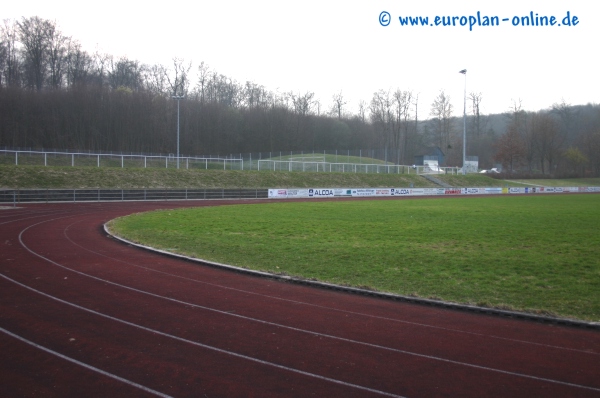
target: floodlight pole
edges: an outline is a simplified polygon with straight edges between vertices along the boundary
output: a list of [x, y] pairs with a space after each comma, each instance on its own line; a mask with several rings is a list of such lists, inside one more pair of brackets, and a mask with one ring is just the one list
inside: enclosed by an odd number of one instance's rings
[[171, 97], [176, 100], [177, 100], [177, 156], [177, 169], [179, 169], [180, 165], [180, 150], [179, 152], [180, 145], [180, 141], [179, 137], [180, 133], [180, 106], [179, 104], [181, 99], [184, 99], [184, 97], [175, 95]]
[[463, 119], [463, 159], [462, 174], [465, 175], [466, 173], [466, 77], [467, 71], [468, 70], [464, 69], [458, 72], [464, 75], [464, 98]]

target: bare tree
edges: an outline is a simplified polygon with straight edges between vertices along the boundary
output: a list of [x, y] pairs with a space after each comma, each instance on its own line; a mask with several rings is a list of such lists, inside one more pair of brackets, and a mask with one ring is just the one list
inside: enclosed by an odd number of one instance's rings
[[360, 100], [359, 103], [359, 117], [362, 122], [365, 123], [365, 118], [367, 106], [366, 102], [364, 100]]
[[546, 174], [546, 164], [548, 167], [548, 172], [553, 173], [558, 159], [561, 153], [565, 143], [565, 136], [561, 132], [555, 119], [549, 113], [539, 112], [531, 116], [529, 127], [531, 136], [534, 138], [535, 146], [542, 173]]
[[205, 101], [206, 93], [210, 72], [209, 66], [202, 61], [198, 68], [198, 81], [195, 88], [196, 95], [199, 99], [202, 106]]
[[337, 94], [333, 94], [333, 103], [332, 112], [337, 115], [339, 121], [340, 120], [341, 120], [342, 115], [344, 106], [347, 103], [345, 102], [341, 91]]
[[165, 75], [167, 79], [168, 83], [170, 87], [171, 95], [177, 95], [184, 96], [187, 94], [190, 83], [189, 76], [189, 72], [193, 64], [190, 62], [186, 64], [184, 60], [179, 58], [173, 58], [173, 69], [170, 71], [165, 71]]
[[314, 102], [315, 104], [314, 97], [314, 92], [307, 92], [303, 94], [297, 94], [289, 93], [293, 103], [295, 113], [300, 116], [306, 116], [311, 113]]
[[70, 39], [62, 34], [55, 23], [48, 26], [47, 35], [48, 69], [48, 85], [53, 88], [59, 88], [62, 86], [67, 60], [67, 47]]
[[148, 90], [156, 95], [168, 95], [170, 91], [168, 87], [167, 78], [167, 72], [166, 67], [160, 64], [156, 64], [149, 67], [145, 68], [143, 72], [145, 77], [144, 79], [146, 86]]
[[430, 115], [434, 117], [436, 129], [435, 133], [437, 137], [437, 145], [444, 151], [451, 148], [451, 136], [452, 130], [451, 119], [453, 110], [453, 106], [450, 102], [450, 97], [442, 90], [431, 105]]
[[481, 120], [480, 107], [482, 99], [482, 93], [471, 92], [469, 95], [469, 99], [472, 105], [472, 111], [475, 121], [471, 125], [473, 126], [472, 129], [474, 133], [473, 135], [478, 139], [481, 135], [481, 129], [482, 131]]
[[239, 85], [236, 81], [224, 75], [213, 72], [205, 87], [205, 96], [207, 101], [213, 103], [233, 107], [239, 107], [243, 102], [243, 87]]
[[413, 93], [410, 91], [402, 91], [398, 89], [394, 94], [394, 99], [396, 108], [397, 122], [396, 144], [397, 156], [397, 163], [405, 162], [406, 158], [409, 139], [409, 132], [412, 131], [412, 125], [408, 122], [411, 115], [411, 107], [413, 104]]
[[19, 39], [23, 46], [25, 78], [26, 86], [33, 89], [41, 90], [43, 86], [47, 73], [49, 43], [48, 39], [51, 33], [55, 29], [55, 25], [51, 22], [35, 16], [30, 18], [23, 18], [22, 22], [17, 22], [19, 33]]
[[105, 53], [101, 53], [97, 48], [92, 56], [94, 68], [93, 74], [97, 85], [104, 86], [107, 82], [106, 74], [109, 68], [109, 65], [112, 61], [112, 57]]
[[80, 43], [71, 39], [68, 44], [67, 51], [65, 68], [66, 68], [65, 74], [67, 86], [73, 86], [91, 83], [91, 77], [93, 73], [93, 61], [89, 54], [82, 49]]
[[496, 152], [494, 158], [496, 161], [500, 162], [509, 173], [513, 173], [516, 167], [520, 166], [524, 160], [525, 156], [525, 145], [521, 135], [517, 129], [516, 124], [510, 124], [507, 131], [494, 145]]
[[551, 113], [557, 116], [560, 120], [560, 128], [566, 139], [570, 142], [574, 142], [578, 139], [577, 135], [575, 131], [575, 124], [578, 117], [576, 109], [570, 104], [566, 103], [564, 99], [559, 103], [554, 103], [551, 108]]
[[20, 85], [20, 61], [17, 47], [18, 33], [17, 26], [15, 22], [7, 19], [3, 21], [3, 24], [0, 28], [0, 40], [2, 44], [2, 49], [3, 53], [2, 60], [0, 64], [0, 72], [2, 76], [0, 76], [0, 87], [2, 84], [2, 77], [4, 78], [4, 84], [7, 86], [11, 86], [15, 87]]
[[119, 60], [115, 61], [111, 58], [109, 63], [110, 69], [108, 72], [108, 80], [110, 87], [114, 89], [123, 88], [127, 88], [133, 91], [138, 91], [143, 88], [142, 79], [143, 75], [142, 72], [143, 68], [138, 61], [134, 61], [130, 60], [125, 57], [121, 57]]
[[600, 177], [600, 126], [596, 126], [595, 130], [591, 130], [583, 134], [584, 151], [587, 156], [590, 165], [594, 176]]
[[522, 99], [517, 100], [513, 99], [508, 111], [504, 114], [509, 120], [507, 127], [507, 131], [516, 131], [521, 137], [524, 152], [523, 156], [530, 172], [532, 171], [536, 154], [535, 142], [536, 138], [531, 129], [527, 127], [529, 116], [522, 108]]
[[306, 92], [303, 94], [297, 94], [289, 93], [289, 97], [291, 98], [293, 105], [293, 110], [295, 114], [296, 123], [295, 136], [291, 146], [299, 147], [304, 142], [311, 142], [312, 149], [314, 150], [317, 138], [316, 135], [316, 131], [314, 128], [310, 129], [309, 127], [310, 115], [315, 104], [314, 96], [314, 92]]
[[371, 101], [369, 109], [370, 111], [370, 118], [376, 133], [380, 140], [380, 142], [386, 149], [390, 147], [393, 140], [393, 125], [394, 121], [393, 108], [393, 99], [390, 95], [389, 91], [380, 90], [375, 92]]

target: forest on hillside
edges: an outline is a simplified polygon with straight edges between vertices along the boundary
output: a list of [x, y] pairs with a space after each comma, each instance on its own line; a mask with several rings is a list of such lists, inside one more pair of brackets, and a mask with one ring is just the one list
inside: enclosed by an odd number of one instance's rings
[[[178, 106], [180, 111], [180, 145], [182, 155], [223, 155], [240, 153], [338, 150], [343, 151], [378, 151], [380, 158], [400, 164], [413, 164], [415, 156], [424, 155], [435, 146], [444, 152], [446, 166], [462, 166], [463, 111], [453, 109], [448, 94], [441, 90], [432, 104], [422, 104], [414, 91], [400, 89], [379, 89], [371, 98], [359, 102], [357, 114], [350, 114], [342, 90], [326, 104], [316, 100], [314, 92], [274, 92], [255, 82], [239, 82], [212, 69], [204, 63], [196, 64], [176, 57], [170, 65], [149, 65], [136, 60], [88, 51], [74, 38], [62, 33], [57, 23], [37, 17], [23, 18], [19, 21], [4, 20], [0, 28], [0, 147], [155, 153], [175, 153]], [[563, 102], [535, 112], [524, 112], [519, 101], [508, 104], [505, 114], [485, 115], [480, 113], [481, 104], [485, 99], [481, 92], [468, 94], [467, 139], [467, 156], [478, 156], [481, 169], [501, 164], [509, 172], [600, 176], [600, 106], [596, 104], [572, 105]]]

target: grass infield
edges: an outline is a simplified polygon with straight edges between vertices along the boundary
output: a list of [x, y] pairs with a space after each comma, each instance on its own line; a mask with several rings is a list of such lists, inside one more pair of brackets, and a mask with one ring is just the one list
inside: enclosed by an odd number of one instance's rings
[[112, 231], [133, 241], [199, 258], [255, 269], [400, 294], [594, 321], [600, 321], [600, 195], [564, 195], [482, 197], [370, 201], [314, 202], [242, 205], [159, 211], [133, 215], [112, 221], [109, 226]]

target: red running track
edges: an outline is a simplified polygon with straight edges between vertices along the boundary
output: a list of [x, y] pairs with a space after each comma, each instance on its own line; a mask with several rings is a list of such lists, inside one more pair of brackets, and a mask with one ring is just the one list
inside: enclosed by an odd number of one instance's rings
[[239, 274], [154, 254], [115, 241], [104, 234], [101, 225], [117, 216], [159, 208], [232, 204], [240, 201], [209, 201], [201, 202], [171, 202], [26, 205], [21, 208], [0, 210], [0, 397], [163, 396], [186, 397], [429, 397], [443, 396], [480, 397], [600, 396], [600, 333], [594, 330], [573, 328], [397, 302], [319, 289]]

